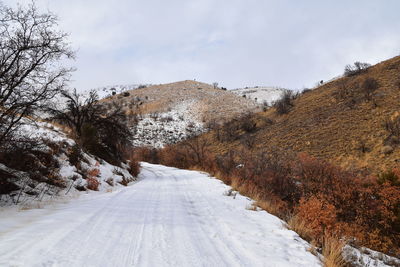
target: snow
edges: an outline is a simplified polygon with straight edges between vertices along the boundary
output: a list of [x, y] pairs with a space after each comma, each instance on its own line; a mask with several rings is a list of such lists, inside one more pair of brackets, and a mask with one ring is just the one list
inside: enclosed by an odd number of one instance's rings
[[17, 130], [16, 135], [22, 138], [35, 139], [39, 139], [46, 140], [57, 143], [61, 143], [64, 142], [71, 146], [75, 145], [75, 141], [67, 137], [67, 136], [62, 130], [50, 123], [46, 122], [34, 121], [25, 118], [21, 120], [22, 124]]
[[170, 109], [168, 112], [144, 115], [143, 118], [139, 119], [138, 123], [133, 131], [133, 145], [138, 146], [149, 146], [157, 148], [161, 148], [167, 144], [172, 144], [183, 140], [191, 136], [197, 135], [205, 131], [203, 124], [196, 118], [196, 114], [189, 113], [189, 106], [193, 105], [193, 101], [184, 101]]
[[106, 86], [95, 88], [85, 91], [83, 91], [82, 95], [88, 95], [90, 91], [95, 90], [98, 95], [100, 99], [105, 98], [111, 96], [114, 91], [117, 94], [136, 89], [140, 87], [141, 86], [150, 86], [150, 84], [125, 84], [123, 85], [118, 85]]
[[[50, 123], [30, 120], [22, 119], [23, 124], [16, 130], [15, 137], [41, 141], [35, 149], [51, 154], [54, 159], [59, 162], [59, 167], [57, 171], [58, 177], [62, 179], [67, 187], [64, 189], [31, 179], [28, 173], [11, 169], [0, 163], [0, 169], [7, 170], [8, 173], [12, 173], [20, 179], [12, 179], [15, 184], [21, 188], [23, 188], [6, 195], [0, 194], [0, 206], [8, 206], [18, 204], [18, 208], [26, 209], [25, 208], [42, 206], [49, 201], [56, 197], [64, 196], [68, 193], [71, 197], [79, 193], [77, 187], [87, 187], [87, 180], [82, 176], [82, 172], [88, 172], [94, 169], [98, 169], [98, 174], [95, 178], [99, 183], [98, 191], [111, 191], [123, 186], [120, 182], [133, 182], [136, 178], [131, 175], [127, 170], [129, 166], [124, 166], [120, 167], [112, 165], [103, 160], [97, 159], [92, 155], [82, 152], [83, 160], [79, 162], [80, 170], [71, 164], [68, 157], [65, 153], [68, 149], [75, 145], [75, 141], [70, 138], [57, 127]], [[54, 153], [48, 145], [48, 142], [59, 144], [62, 152], [58, 154]]]
[[350, 245], [346, 245], [343, 250], [344, 259], [352, 264], [351, 266], [358, 267], [366, 266], [375, 267], [381, 267], [400, 266], [400, 259], [394, 258], [396, 257], [391, 257], [380, 252], [369, 249], [364, 247], [356, 248]]
[[182, 170], [152, 164], [142, 163], [143, 169], [138, 182], [131, 186], [109, 193], [88, 194], [67, 203], [60, 203], [40, 209], [35, 209], [17, 212], [11, 209], [4, 209], [0, 218], [0, 266], [237, 266], [322, 266], [317, 257], [307, 251], [309, 244], [300, 238], [296, 233], [285, 228], [282, 221], [264, 211], [254, 211], [246, 209], [253, 201], [237, 193], [234, 198], [223, 193], [230, 189], [220, 181], [200, 172]]
[[236, 89], [230, 90], [230, 91], [241, 96], [246, 96], [246, 98], [251, 99], [255, 101], [260, 104], [262, 104], [266, 102], [270, 105], [281, 97], [281, 94], [286, 90], [278, 87], [247, 87], [245, 88]]

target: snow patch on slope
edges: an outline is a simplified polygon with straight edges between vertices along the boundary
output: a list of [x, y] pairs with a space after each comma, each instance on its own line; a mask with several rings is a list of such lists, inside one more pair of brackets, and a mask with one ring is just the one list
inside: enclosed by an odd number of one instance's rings
[[275, 101], [279, 99], [281, 95], [281, 94], [286, 90], [278, 87], [248, 87], [244, 88], [236, 89], [230, 90], [230, 91], [243, 97], [245, 96], [247, 98], [255, 101], [260, 104], [268, 103], [268, 105], [270, 105]]
[[136, 146], [149, 146], [159, 148], [164, 146], [167, 144], [171, 144], [179, 142], [190, 137], [204, 132], [204, 127], [202, 123], [198, 121], [195, 114], [191, 113], [189, 107], [194, 103], [191, 101], [185, 101], [167, 112], [144, 115], [142, 119], [140, 119], [136, 127], [132, 130], [135, 134], [133, 136], [133, 144]]
[[391, 257], [387, 255], [380, 252], [369, 249], [364, 247], [356, 248], [350, 245], [346, 245], [343, 249], [343, 256], [346, 262], [351, 263], [351, 266], [359, 267], [368, 266], [381, 267], [400, 266], [400, 259], [394, 258], [396, 257]]
[[[16, 132], [16, 137], [37, 142], [39, 146], [33, 147], [34, 150], [50, 154], [54, 161], [58, 162], [59, 167], [55, 171], [53, 179], [58, 183], [59, 178], [64, 185], [64, 188], [57, 186], [51, 184], [52, 180], [48, 179], [47, 181], [35, 180], [31, 178], [29, 173], [12, 169], [0, 163], [0, 169], [12, 175], [9, 179], [20, 188], [9, 194], [0, 195], [0, 206], [6, 206], [14, 204], [18, 204], [23, 207], [39, 205], [54, 198], [56, 196], [74, 195], [88, 187], [88, 183], [87, 174], [92, 171], [95, 175], [92, 178], [99, 182], [98, 190], [103, 192], [111, 190], [115, 187], [120, 187], [124, 183], [136, 180], [128, 171], [129, 167], [123, 164], [122, 167], [115, 166], [90, 154], [81, 151], [81, 158], [78, 164], [73, 165], [66, 153], [75, 145], [75, 141], [71, 139], [59, 128], [47, 122], [34, 122], [27, 119], [23, 119], [23, 125]], [[58, 153], [55, 153], [49, 145], [56, 144], [60, 147]], [[79, 165], [79, 170], [75, 167]]]
[[83, 92], [83, 95], [88, 95], [91, 90], [92, 90], [96, 91], [100, 99], [108, 97], [112, 95], [114, 91], [117, 94], [119, 94], [127, 91], [136, 89], [143, 86], [149, 86], [152, 84], [131, 84], [129, 85], [117, 85], [105, 86], [91, 89]]
[[37, 139], [49, 141], [57, 143], [61, 143], [63, 142], [71, 146], [75, 145], [75, 141], [67, 137], [67, 135], [59, 128], [50, 123], [46, 122], [34, 121], [26, 119], [22, 119], [22, 125], [17, 130], [17, 136], [28, 139], [32, 140]]

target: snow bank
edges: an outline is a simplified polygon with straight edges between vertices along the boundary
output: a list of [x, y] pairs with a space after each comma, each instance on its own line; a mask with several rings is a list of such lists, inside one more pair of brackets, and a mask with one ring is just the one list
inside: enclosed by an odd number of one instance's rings
[[[50, 123], [44, 122], [35, 122], [25, 119], [22, 126], [16, 131], [16, 136], [28, 140], [35, 140], [40, 144], [32, 149], [49, 155], [54, 166], [47, 166], [45, 161], [37, 164], [42, 164], [42, 168], [48, 169], [51, 172], [46, 176], [41, 177], [37, 170], [23, 172], [8, 167], [0, 163], [0, 169], [9, 174], [7, 181], [13, 183], [17, 188], [16, 190], [6, 194], [0, 194], [0, 206], [8, 206], [13, 204], [17, 204], [22, 207], [37, 206], [50, 200], [57, 196], [73, 195], [88, 188], [88, 176], [98, 185], [98, 191], [109, 191], [127, 184], [137, 179], [129, 173], [127, 165], [115, 166], [90, 154], [80, 151], [79, 161], [73, 164], [71, 162], [71, 151], [76, 142], [70, 138], [60, 129]], [[59, 146], [55, 151], [51, 146]]]

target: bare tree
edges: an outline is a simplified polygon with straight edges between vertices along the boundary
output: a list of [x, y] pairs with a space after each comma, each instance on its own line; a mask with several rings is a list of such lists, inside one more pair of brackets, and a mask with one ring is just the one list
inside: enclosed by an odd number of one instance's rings
[[47, 111], [53, 115], [53, 119], [69, 126], [73, 129], [77, 139], [84, 148], [96, 155], [111, 162], [117, 162], [122, 159], [123, 148], [130, 144], [131, 133], [127, 125], [126, 117], [121, 107], [116, 104], [112, 103], [110, 108], [104, 104], [99, 103], [97, 93], [92, 90], [87, 98], [79, 94], [75, 90], [72, 92], [66, 91], [62, 91], [61, 95], [66, 99], [66, 108], [61, 108], [58, 106], [52, 107], [48, 107]]
[[200, 166], [206, 162], [203, 161], [205, 161], [207, 154], [209, 151], [210, 144], [207, 139], [203, 138], [195, 138], [197, 137], [190, 139], [183, 142], [182, 144], [194, 157], [193, 159], [196, 165]]
[[26, 8], [20, 7], [13, 9], [0, 4], [0, 148], [8, 141], [12, 139], [13, 132], [21, 125], [22, 118], [33, 115], [38, 111], [61, 90], [65, 87], [72, 69], [63, 67], [60, 63], [64, 58], [73, 58], [74, 54], [66, 40], [67, 35], [57, 29], [57, 18], [51, 13], [39, 13], [33, 3]]
[[54, 116], [53, 119], [61, 122], [72, 128], [72, 129], [78, 138], [81, 137], [84, 124], [90, 121], [93, 117], [100, 116], [99, 112], [102, 112], [96, 107], [98, 100], [98, 96], [96, 92], [92, 90], [89, 94], [87, 98], [85, 98], [81, 95], [77, 93], [76, 88], [72, 92], [65, 90], [61, 91], [61, 96], [66, 100], [66, 104], [65, 108], [55, 105], [48, 108], [48, 112]]

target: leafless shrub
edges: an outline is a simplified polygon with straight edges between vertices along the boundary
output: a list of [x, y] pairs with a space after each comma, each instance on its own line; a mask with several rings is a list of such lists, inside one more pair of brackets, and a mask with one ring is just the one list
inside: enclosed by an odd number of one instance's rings
[[361, 73], [366, 72], [367, 70], [371, 65], [368, 63], [355, 62], [354, 65], [346, 65], [344, 73], [345, 76], [352, 76], [357, 75]]
[[251, 133], [257, 130], [257, 124], [255, 120], [255, 114], [249, 113], [241, 117], [238, 122], [242, 130], [248, 133]]
[[238, 139], [239, 137], [237, 133], [238, 128], [236, 124], [238, 123], [233, 121], [231, 122], [225, 122], [219, 131], [217, 131], [217, 137], [219, 141], [226, 142], [232, 141]]
[[70, 150], [68, 155], [69, 161], [72, 165], [76, 166], [82, 159], [82, 156], [81, 149], [78, 145], [74, 145]]
[[254, 136], [250, 135], [246, 135], [242, 136], [241, 140], [240, 140], [243, 145], [247, 148], [250, 149], [254, 148], [254, 147], [256, 143], [256, 138], [255, 140]]
[[293, 93], [293, 92], [289, 90], [285, 90], [282, 94], [280, 98], [276, 101], [275, 102], [273, 106], [275, 107], [276, 111], [279, 115], [287, 114], [293, 106], [293, 101], [296, 96]]
[[[15, 188], [20, 189], [19, 196], [23, 193], [34, 195], [38, 193], [35, 189], [38, 184], [41, 183], [58, 187], [64, 187], [66, 186], [63, 180], [59, 178], [58, 171], [60, 165], [57, 159], [53, 155], [52, 150], [48, 151], [43, 151], [44, 144], [39, 140], [26, 139], [20, 138], [17, 142], [13, 142], [13, 146], [0, 151], [0, 164], [1, 168], [0, 175], [0, 187], [4, 187], [4, 191], [11, 192], [8, 190], [16, 190]], [[23, 187], [17, 186], [15, 182], [20, 185], [23, 184]]]
[[136, 158], [130, 158], [129, 163], [129, 171], [132, 176], [137, 177], [140, 172], [140, 165]]
[[148, 162], [155, 164], [159, 164], [160, 162], [160, 157], [159, 152], [156, 148], [148, 147], [139, 147], [141, 148], [136, 148], [129, 154], [131, 154], [128, 158], [129, 160], [129, 157], [134, 157], [135, 160], [138, 160]]
[[376, 79], [368, 77], [368, 78], [365, 79], [361, 85], [361, 89], [363, 93], [365, 98], [367, 101], [371, 101], [374, 93], [379, 87], [379, 85]]
[[337, 90], [335, 90], [334, 95], [334, 97], [338, 100], [347, 100], [350, 98], [352, 98], [352, 91], [344, 80], [339, 80], [337, 83]]
[[184, 148], [185, 147], [193, 157], [193, 158], [192, 162], [196, 165], [201, 166], [205, 161], [206, 157], [209, 152], [210, 143], [204, 138], [195, 138], [184, 141], [182, 144]]

